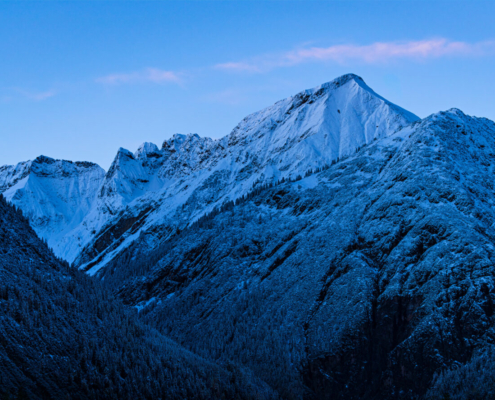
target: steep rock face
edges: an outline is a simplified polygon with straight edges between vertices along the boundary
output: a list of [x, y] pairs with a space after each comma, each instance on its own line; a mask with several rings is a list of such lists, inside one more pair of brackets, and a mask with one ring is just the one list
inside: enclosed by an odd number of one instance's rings
[[434, 373], [457, 363], [466, 363], [474, 351], [482, 351], [495, 339], [494, 318], [495, 283], [493, 273], [495, 250], [494, 212], [495, 124], [487, 119], [469, 117], [456, 109], [436, 114], [370, 144], [322, 172], [297, 180], [258, 190], [253, 196], [178, 233], [148, 254], [138, 241], [121, 253], [100, 273], [106, 284], [115, 289], [127, 304], [139, 307], [146, 319], [187, 347], [205, 356], [241, 360], [286, 398], [345, 399], [412, 399], [420, 397], [430, 387]]
[[[93, 208], [81, 225], [70, 236], [86, 238], [86, 247], [75, 256], [75, 263], [93, 274], [124, 249], [136, 240], [142, 240], [145, 246], [154, 247], [162, 237], [183, 228], [201, 216], [224, 203], [241, 197], [251, 191], [253, 186], [304, 175], [307, 171], [329, 165], [338, 158], [352, 153], [360, 146], [391, 134], [419, 118], [380, 97], [367, 86], [362, 79], [354, 75], [347, 75], [311, 90], [307, 90], [247, 117], [227, 136], [217, 141], [195, 135], [177, 135], [164, 142], [161, 149], [151, 143], [143, 144], [135, 154], [121, 148], [108, 172]], [[70, 250], [70, 259], [78, 252], [79, 248]]]
[[0, 196], [0, 395], [5, 398], [54, 399], [88, 399], [201, 398], [205, 399], [222, 398], [268, 399], [277, 397], [268, 386], [235, 364], [228, 365], [228, 370], [195, 355], [138, 321], [135, 314], [126, 310], [95, 282], [79, 271], [58, 260], [49, 249], [36, 235], [25, 218]]
[[0, 167], [0, 192], [11, 202], [22, 209], [38, 235], [47, 240], [50, 247], [54, 248], [57, 254], [64, 254], [64, 244], [63, 239], [69, 232], [80, 224], [91, 208], [104, 178], [104, 170], [95, 164], [87, 162], [74, 162], [62, 160], [56, 160], [44, 156], [40, 156], [34, 160], [20, 163], [15, 166], [6, 166]]

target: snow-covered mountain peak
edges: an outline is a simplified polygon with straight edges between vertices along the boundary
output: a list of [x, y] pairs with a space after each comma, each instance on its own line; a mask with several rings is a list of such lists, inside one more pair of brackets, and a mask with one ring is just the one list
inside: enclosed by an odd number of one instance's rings
[[296, 95], [297, 96], [303, 93], [313, 94], [319, 92], [334, 90], [352, 81], [353, 81], [359, 84], [363, 84], [367, 89], [371, 90], [364, 82], [364, 81], [360, 76], [350, 73], [341, 76], [331, 81], [322, 84], [311, 89], [308, 89]]
[[136, 152], [134, 153], [134, 157], [137, 159], [141, 159], [154, 158], [161, 157], [161, 153], [157, 146], [153, 143], [149, 142], [144, 142], [144, 143], [140, 145]]
[[348, 74], [315, 88], [306, 90], [255, 113], [248, 116], [237, 125], [228, 137], [228, 147], [249, 147], [251, 156], [257, 155], [258, 162], [263, 161], [262, 165], [275, 165], [283, 170], [319, 167], [337, 158], [352, 153], [357, 148], [377, 138], [388, 136], [420, 118], [384, 99], [367, 86], [361, 78], [353, 74]]
[[451, 108], [444, 111], [440, 111], [432, 114], [428, 116], [417, 122], [421, 126], [426, 127], [431, 125], [438, 126], [445, 126], [446, 124], [453, 125], [457, 130], [461, 130], [468, 129], [470, 124], [478, 125], [481, 123], [485, 123], [491, 125], [495, 124], [495, 122], [486, 118], [480, 118], [466, 114], [461, 110], [457, 108]]
[[453, 107], [454, 108], [451, 108], [445, 111], [446, 113], [450, 113], [464, 116], [465, 115], [466, 115], [463, 111], [457, 108]]
[[214, 140], [207, 138], [203, 138], [196, 134], [176, 134], [164, 141], [161, 150], [154, 143], [144, 142], [134, 154], [124, 148], [120, 148], [107, 174], [99, 195], [105, 205], [99, 204], [102, 208], [110, 210], [112, 214], [144, 194], [159, 191], [170, 178], [176, 177], [187, 176], [201, 164], [210, 153], [206, 154]]
[[60, 176], [67, 178], [72, 176], [75, 177], [81, 174], [89, 173], [93, 172], [99, 174], [103, 171], [100, 166], [94, 163], [84, 161], [80, 162], [76, 162], [65, 160], [58, 160], [42, 155], [32, 161], [30, 167], [30, 173], [45, 177], [52, 176], [56, 178]]
[[124, 148], [120, 147], [117, 152], [116, 159], [120, 158], [121, 157], [129, 157], [134, 158], [134, 154], [130, 151]]
[[28, 163], [32, 163], [32, 165], [55, 165], [59, 166], [61, 165], [70, 166], [74, 166], [77, 168], [101, 168], [96, 163], [85, 161], [75, 161], [56, 159], [44, 155], [40, 155], [31, 161], [27, 161]]
[[[34, 163], [43, 164], [51, 164], [55, 163], [55, 159], [42, 155], [39, 156], [33, 160]], [[61, 161], [63, 161], [62, 159]]]
[[233, 130], [229, 137], [229, 146], [237, 143], [256, 140], [268, 135], [277, 148], [283, 148], [288, 141], [301, 140], [323, 133], [325, 139], [333, 148], [335, 157], [350, 153], [357, 147], [378, 137], [386, 136], [420, 118], [384, 99], [367, 86], [361, 78], [356, 75], [348, 74], [312, 89], [306, 90], [286, 99], [280, 101], [269, 107], [248, 116]]
[[75, 162], [63, 160], [58, 160], [45, 156], [40, 156], [33, 160], [19, 163], [14, 166], [6, 166], [0, 167], [0, 192], [10, 201], [17, 205], [29, 219], [32, 226], [40, 236], [48, 240], [49, 245], [55, 248], [59, 255], [65, 253], [58, 249], [62, 239], [67, 232], [79, 225], [90, 210], [103, 181], [105, 173], [103, 169], [96, 164], [89, 162]]
[[439, 118], [455, 118], [459, 119], [472, 118], [472, 117], [466, 114], [461, 110], [457, 108], [450, 108], [450, 109], [433, 114], [434, 117], [438, 119]]
[[[163, 142], [161, 148], [152, 143], [144, 142], [135, 153], [120, 147], [110, 168], [95, 191], [97, 198], [80, 225], [67, 234], [58, 248], [54, 246], [58, 255], [81, 265], [100, 263], [105, 249], [107, 260], [137, 237], [140, 230], [147, 231], [156, 226], [187, 225], [226, 201], [232, 201], [249, 193], [255, 185], [262, 183], [274, 183], [283, 178], [302, 176], [307, 172], [330, 164], [338, 158], [355, 152], [357, 148], [375, 139], [388, 136], [420, 118], [378, 96], [358, 75], [348, 74], [317, 87], [303, 91], [244, 118], [228, 135], [216, 140], [194, 134], [176, 134]], [[133, 221], [139, 220], [139, 230], [136, 226], [127, 240], [122, 236], [133, 223], [125, 222], [115, 233], [103, 234], [123, 217]], [[17, 172], [11, 171], [6, 175], [24, 176], [26, 167], [19, 166]], [[42, 165], [50, 165], [51, 161], [42, 159]], [[81, 257], [81, 250], [86, 247], [86, 255]]]
[[160, 172], [160, 176], [168, 178], [172, 177], [187, 176], [193, 171], [203, 168], [213, 158], [217, 155], [218, 141], [212, 139], [207, 137], [202, 137], [195, 133], [186, 135], [180, 134], [176, 134], [171, 138], [164, 141], [162, 145], [162, 153], [166, 160]]
[[486, 118], [480, 118], [468, 115], [456, 108], [451, 109], [433, 114], [423, 119], [414, 125], [416, 132], [420, 132], [429, 140], [433, 140], [439, 136], [443, 132], [448, 132], [452, 135], [452, 139], [458, 135], [465, 141], [461, 147], [464, 151], [468, 151], [474, 146], [480, 149], [488, 148], [486, 133], [495, 130], [495, 122]]
[[177, 133], [172, 136], [172, 138], [165, 140], [162, 145], [162, 149], [166, 152], [177, 152], [181, 153], [192, 150], [195, 148], [204, 148], [208, 146], [213, 140], [209, 138], [200, 136], [196, 133], [191, 133], [186, 135]]
[[106, 180], [110, 179], [120, 170], [122, 165], [126, 163], [127, 161], [135, 159], [135, 155], [130, 151], [124, 148], [120, 147], [118, 150], [116, 155], [110, 167], [106, 173], [105, 178]]
[[[97, 164], [90, 162], [74, 162], [66, 160], [58, 160], [42, 155], [32, 160], [21, 162], [15, 165], [5, 165], [0, 167], [0, 194], [15, 186], [19, 183], [19, 185], [25, 185], [27, 178], [36, 176], [39, 177], [66, 178], [73, 177], [77, 179], [77, 175], [89, 173], [100, 174], [104, 171]], [[7, 198], [10, 192], [4, 194]]]

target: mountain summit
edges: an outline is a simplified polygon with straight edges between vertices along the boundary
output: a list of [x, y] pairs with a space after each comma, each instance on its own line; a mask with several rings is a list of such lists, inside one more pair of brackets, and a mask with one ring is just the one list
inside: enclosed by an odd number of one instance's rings
[[[287, 158], [295, 156], [302, 151], [307, 154], [322, 159], [317, 161], [328, 162], [339, 157], [352, 153], [356, 148], [377, 138], [387, 136], [406, 125], [419, 119], [417, 116], [389, 102], [377, 94], [357, 75], [348, 74], [313, 89], [306, 90], [247, 117], [236, 127], [229, 137], [229, 143], [236, 143], [240, 141], [256, 142], [256, 146], [271, 156], [288, 151]], [[292, 149], [294, 142], [303, 144]]]
[[[22, 169], [23, 179], [30, 181], [34, 172], [23, 167], [26, 163], [0, 169], [0, 182], [11, 183], [2, 185], [6, 197], [24, 210], [38, 234], [47, 239], [58, 256], [81, 265], [101, 266], [145, 231], [155, 230], [154, 226], [167, 227], [170, 231], [187, 225], [223, 203], [235, 200], [250, 192], [254, 186], [296, 177], [330, 164], [339, 158], [353, 153], [357, 148], [379, 138], [388, 136], [420, 118], [380, 97], [356, 75], [348, 74], [315, 88], [306, 90], [244, 118], [229, 135], [217, 140], [203, 138], [196, 134], [184, 135], [177, 134], [164, 142], [161, 148], [152, 143], [143, 143], [135, 153], [121, 148], [105, 177], [99, 167], [91, 167], [93, 172], [84, 179], [84, 188], [71, 192], [77, 185], [60, 166], [60, 174], [50, 170], [50, 182], [56, 185], [56, 190], [29, 190], [22, 186], [12, 184]], [[60, 206], [60, 196], [52, 195], [59, 192], [71, 194]], [[52, 160], [58, 166], [67, 162]]]
[[39, 236], [47, 240], [50, 247], [57, 248], [60, 241], [63, 237], [80, 224], [91, 208], [99, 188], [103, 182], [105, 171], [96, 164], [89, 162], [75, 162], [63, 160], [57, 160], [44, 156], [40, 156], [33, 160], [20, 163], [15, 166], [6, 166], [0, 167], [0, 191], [6, 199], [22, 209], [24, 214], [28, 217], [31, 225]]
[[[495, 312], [495, 228], [495, 189], [492, 180], [495, 164], [495, 124], [487, 119], [470, 117], [455, 109], [433, 115], [367, 145], [329, 167], [305, 177], [255, 189], [247, 198], [210, 215], [148, 250], [147, 235], [124, 250], [98, 272], [99, 278], [118, 291], [120, 297], [130, 306], [143, 307], [142, 316], [192, 351], [242, 362], [287, 399], [411, 400], [412, 399], [493, 399]], [[439, 374], [451, 367], [450, 373]]]

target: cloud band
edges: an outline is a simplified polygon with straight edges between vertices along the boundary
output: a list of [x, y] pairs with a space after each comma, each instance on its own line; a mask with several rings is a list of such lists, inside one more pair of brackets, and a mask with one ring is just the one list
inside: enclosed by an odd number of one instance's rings
[[378, 42], [368, 45], [357, 45], [349, 44], [324, 47], [314, 47], [298, 49], [280, 54], [257, 57], [247, 61], [222, 63], [215, 65], [214, 69], [242, 72], [264, 72], [278, 67], [291, 66], [307, 62], [325, 61], [343, 64], [350, 61], [356, 61], [371, 64], [385, 63], [394, 60], [402, 59], [423, 60], [448, 56], [478, 56], [495, 53], [495, 41], [488, 41], [473, 43], [458, 41], [450, 41], [444, 38], [427, 40], [399, 42]]

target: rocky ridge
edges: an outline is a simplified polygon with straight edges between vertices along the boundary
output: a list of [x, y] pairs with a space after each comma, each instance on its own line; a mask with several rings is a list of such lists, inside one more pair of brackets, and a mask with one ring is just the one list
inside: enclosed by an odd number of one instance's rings
[[[416, 116], [385, 100], [368, 87], [360, 77], [350, 74], [313, 89], [307, 90], [247, 117], [228, 135], [218, 140], [202, 138], [195, 134], [174, 136], [163, 143], [161, 149], [150, 143], [144, 143], [134, 154], [127, 150], [120, 149], [104, 179], [99, 174], [90, 191], [98, 195], [84, 202], [89, 206], [78, 212], [78, 224], [66, 222], [59, 230], [61, 234], [54, 236], [52, 231], [34, 219], [42, 219], [43, 210], [29, 212], [35, 206], [23, 204], [14, 196], [18, 189], [14, 187], [4, 194], [26, 211], [38, 233], [48, 239], [56, 254], [94, 274], [117, 254], [145, 233], [150, 244], [156, 241], [156, 231], [162, 236], [182, 228], [225, 202], [234, 201], [250, 192], [254, 185], [303, 176], [308, 170], [320, 168], [341, 157], [352, 153], [360, 146], [378, 138], [385, 137], [418, 119]], [[12, 180], [13, 167], [3, 167], [3, 180]], [[32, 203], [39, 202], [38, 194], [33, 191], [23, 195]], [[46, 221], [52, 221], [55, 216], [47, 212]]]

